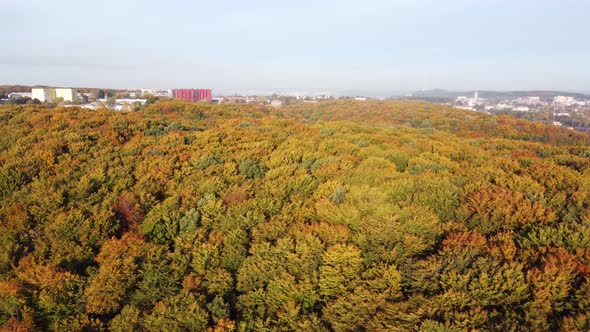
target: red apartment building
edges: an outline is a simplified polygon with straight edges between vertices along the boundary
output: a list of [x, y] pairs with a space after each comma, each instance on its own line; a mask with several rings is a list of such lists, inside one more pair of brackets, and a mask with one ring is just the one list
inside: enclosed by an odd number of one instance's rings
[[183, 99], [192, 102], [197, 102], [202, 101], [211, 102], [212, 98], [212, 94], [210, 89], [173, 89], [173, 98]]
[[197, 94], [197, 101], [201, 101], [201, 100], [209, 102], [211, 102], [212, 98], [212, 94], [210, 89], [198, 89], [196, 90]]

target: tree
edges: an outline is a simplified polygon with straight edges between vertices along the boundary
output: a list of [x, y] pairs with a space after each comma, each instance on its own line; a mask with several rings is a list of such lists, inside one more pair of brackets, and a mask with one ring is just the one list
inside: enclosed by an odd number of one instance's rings
[[116, 103], [117, 98], [116, 97], [115, 95], [113, 95], [109, 96], [106, 100], [106, 105], [110, 107], [113, 107]]
[[88, 313], [101, 315], [110, 314], [116, 314], [130, 298], [130, 292], [139, 279], [139, 275], [140, 263], [143, 257], [146, 244], [138, 237], [126, 234], [120, 239], [113, 239], [106, 241], [97, 257], [97, 261], [99, 268], [95, 275], [91, 278], [88, 286], [85, 291], [86, 301], [86, 310]]

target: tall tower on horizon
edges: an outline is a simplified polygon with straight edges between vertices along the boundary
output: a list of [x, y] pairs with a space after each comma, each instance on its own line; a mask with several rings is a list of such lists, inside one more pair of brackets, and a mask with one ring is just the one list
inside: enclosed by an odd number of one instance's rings
[[477, 89], [474, 93], [474, 102], [477, 106], [479, 100], [478, 97], [478, 92]]

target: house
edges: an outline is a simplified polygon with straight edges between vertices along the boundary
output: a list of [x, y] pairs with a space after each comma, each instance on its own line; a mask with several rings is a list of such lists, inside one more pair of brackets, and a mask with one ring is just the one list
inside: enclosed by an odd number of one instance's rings
[[270, 106], [274, 108], [277, 108], [282, 106], [282, 102], [280, 100], [276, 99], [275, 99], [270, 102]]
[[553, 104], [555, 105], [566, 106], [570, 106], [576, 102], [575, 98], [568, 96], [555, 96], [553, 100]]
[[523, 112], [529, 112], [530, 110], [531, 109], [527, 106], [518, 106], [513, 108], [514, 111]]

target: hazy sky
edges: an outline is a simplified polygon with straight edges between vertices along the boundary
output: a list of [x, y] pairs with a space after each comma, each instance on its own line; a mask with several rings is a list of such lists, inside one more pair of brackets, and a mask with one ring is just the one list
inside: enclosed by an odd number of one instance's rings
[[211, 87], [216, 92], [282, 92], [293, 91], [364, 92], [379, 95], [422, 89], [557, 89], [590, 92], [590, 0], [315, 0], [282, 1], [276, 0], [231, 1], [227, 0], [192, 1], [186, 0], [117, 0], [84, 1], [78, 0], [0, 0], [0, 29], [3, 33], [0, 45], [0, 84], [36, 84], [126, 88]]

